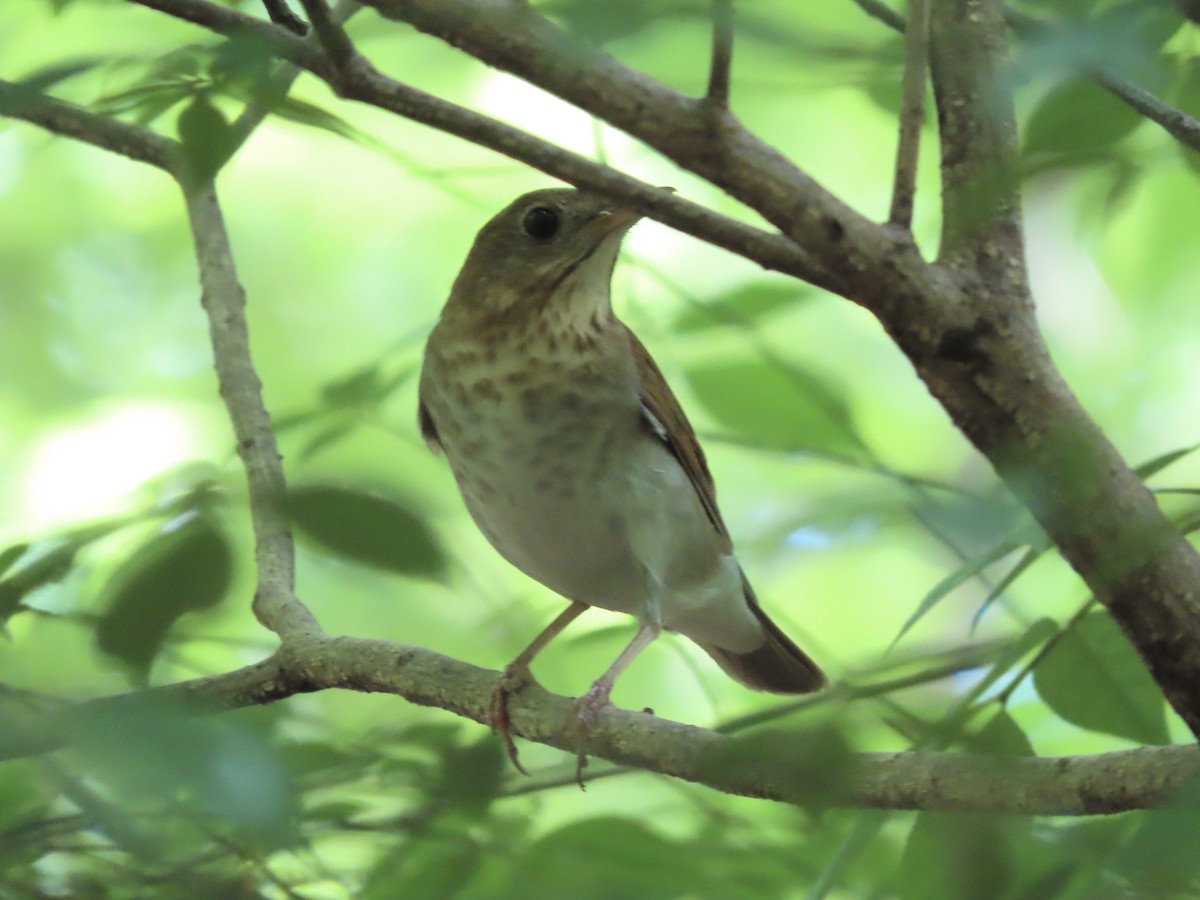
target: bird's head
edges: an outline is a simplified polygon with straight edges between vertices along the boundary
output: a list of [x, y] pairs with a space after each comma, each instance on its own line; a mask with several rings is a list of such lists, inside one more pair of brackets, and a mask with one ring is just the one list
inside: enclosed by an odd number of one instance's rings
[[545, 189], [522, 195], [492, 219], [480, 230], [451, 292], [444, 315], [503, 327], [548, 314], [566, 321], [590, 317], [598, 310], [608, 311], [610, 281], [622, 237], [641, 215], [600, 195], [571, 189]]

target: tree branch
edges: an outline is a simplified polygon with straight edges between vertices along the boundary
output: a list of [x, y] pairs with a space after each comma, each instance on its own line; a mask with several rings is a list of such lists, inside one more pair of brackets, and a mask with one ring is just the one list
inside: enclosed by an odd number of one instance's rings
[[[588, 754], [612, 762], [705, 785], [722, 792], [804, 806], [812, 804], [813, 786], [826, 776], [825, 767], [850, 773], [844, 792], [827, 799], [830, 805], [880, 809], [967, 811], [1033, 815], [1089, 815], [1147, 808], [1161, 802], [1200, 773], [1200, 748], [1171, 746], [1076, 757], [1003, 759], [938, 752], [860, 753], [846, 759], [814, 760], [798, 772], [795, 746], [806, 738], [803, 731], [791, 738], [777, 730], [761, 742], [752, 735], [730, 736], [637, 712], [606, 708], [588, 739]], [[68, 710], [32, 717], [0, 736], [0, 760], [49, 751], [68, 743], [99, 715], [139, 702], [169, 703], [208, 713], [273, 702], [300, 693], [331, 689], [397, 694], [418, 705], [440, 708], [480, 723], [487, 722], [490, 693], [500, 673], [480, 668], [420, 648], [382, 641], [309, 635], [288, 642], [268, 660], [227, 674], [83, 703]], [[531, 684], [510, 705], [515, 731], [527, 739], [574, 753], [576, 736], [563, 727], [574, 701]]]
[[907, 229], [911, 228], [916, 185], [916, 173], [919, 155], [920, 136], [925, 116], [925, 92], [928, 54], [929, 0], [909, 0], [908, 10], [909, 14], [905, 33], [906, 51], [903, 79], [903, 93], [892, 202], [889, 217], [889, 223]]
[[931, 12], [931, 70], [938, 109], [942, 151], [943, 232], [940, 259], [954, 266], [971, 265], [1017, 303], [1028, 297], [1020, 203], [1019, 155], [1015, 118], [1007, 87], [1006, 30], [998, 0], [934, 0]]
[[720, 108], [727, 108], [729, 104], [732, 53], [734, 36], [732, 0], [711, 0], [712, 20], [712, 47], [709, 79], [706, 97], [709, 102]]
[[286, 488], [281, 458], [262, 395], [262, 387], [252, 361], [245, 315], [245, 294], [238, 277], [213, 183], [185, 187], [184, 191], [202, 287], [202, 303], [208, 318], [220, 393], [232, 422], [237, 448], [247, 475], [251, 517], [254, 532], [257, 579], [254, 610], [260, 621], [286, 642], [294, 637], [321, 630], [318, 622], [294, 594], [295, 576], [294, 546], [284, 507]]
[[57, 134], [83, 142], [153, 166], [171, 174], [175, 172], [180, 159], [178, 142], [139, 126], [121, 122], [89, 111], [70, 103], [53, 98], [22, 84], [0, 80], [0, 115], [25, 121]]
[[796, 277], [840, 293], [835, 277], [787, 238], [713, 212], [668, 190], [654, 186], [528, 134], [505, 123], [405, 85], [381, 74], [359, 57], [340, 72], [314, 46], [254, 18], [202, 0], [130, 0], [134, 3], [183, 19], [228, 36], [251, 32], [279, 55], [324, 80], [340, 96], [381, 108], [492, 150], [579, 187], [600, 191], [671, 227], [743, 257], [767, 269]]
[[[1080, 75], [1089, 79], [1156, 124], [1185, 146], [1200, 152], [1200, 122], [1185, 112], [1168, 104], [1144, 89], [1122, 78], [1111, 70], [1101, 68], [1079, 71]], [[1014, 32], [1023, 38], [1047, 32], [1052, 26], [1027, 14], [1006, 8], [1004, 12], [1005, 21]], [[852, 0], [866, 13], [894, 30], [906, 31], [905, 18], [878, 0]]]

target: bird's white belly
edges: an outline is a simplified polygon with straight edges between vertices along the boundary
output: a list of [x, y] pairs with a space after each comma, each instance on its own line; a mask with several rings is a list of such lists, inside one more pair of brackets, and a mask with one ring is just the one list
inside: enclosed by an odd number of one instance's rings
[[[645, 423], [635, 385], [622, 378], [589, 380], [581, 392], [577, 376], [539, 384], [536, 389], [444, 392], [432, 387], [426, 398], [465, 503], [484, 535], [510, 563], [566, 598], [654, 621], [697, 640], [735, 650], [749, 650], [762, 644], [761, 628], [744, 599], [740, 569], [705, 513], [692, 484], [672, 453]], [[487, 372], [488, 383], [503, 383], [506, 372]]]

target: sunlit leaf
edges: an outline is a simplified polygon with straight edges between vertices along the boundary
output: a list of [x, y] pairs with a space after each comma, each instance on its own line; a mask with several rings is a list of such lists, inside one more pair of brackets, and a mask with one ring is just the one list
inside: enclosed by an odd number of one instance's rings
[[720, 425], [764, 448], [798, 451], [808, 448], [854, 452], [860, 447], [849, 407], [836, 389], [817, 374], [797, 365], [790, 364], [787, 370], [757, 360], [714, 363], [690, 368], [687, 377], [697, 398]]
[[439, 579], [446, 571], [446, 558], [439, 539], [422, 518], [400, 503], [377, 495], [345, 487], [318, 484], [291, 488], [287, 505], [292, 522], [301, 533], [323, 549], [347, 560], [404, 575]]
[[172, 626], [186, 614], [212, 608], [224, 598], [230, 587], [233, 571], [233, 551], [223, 530], [207, 515], [195, 515], [173, 529], [161, 532], [135, 551], [112, 577], [103, 592], [103, 610], [96, 625], [96, 639], [101, 650], [122, 662], [137, 682], [144, 681]]
[[1163, 695], [1135, 651], [1106, 612], [1094, 612], [1081, 619], [1056, 642], [1034, 670], [1034, 685], [1040, 697], [1063, 719], [1082, 728], [1122, 737], [1144, 744], [1165, 744], [1169, 741]]

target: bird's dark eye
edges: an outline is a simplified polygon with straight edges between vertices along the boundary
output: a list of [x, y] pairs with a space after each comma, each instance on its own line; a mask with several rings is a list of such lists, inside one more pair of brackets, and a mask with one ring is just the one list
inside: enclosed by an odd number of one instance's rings
[[522, 227], [526, 234], [538, 241], [547, 241], [557, 233], [560, 224], [559, 217], [556, 211], [548, 207], [540, 206], [533, 208], [526, 213], [522, 222]]

